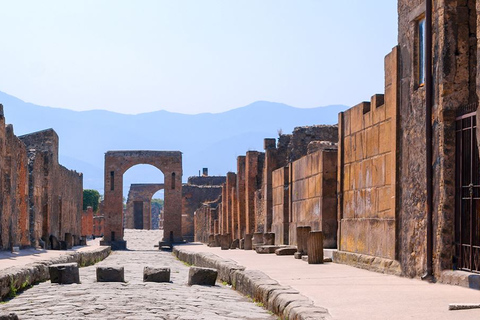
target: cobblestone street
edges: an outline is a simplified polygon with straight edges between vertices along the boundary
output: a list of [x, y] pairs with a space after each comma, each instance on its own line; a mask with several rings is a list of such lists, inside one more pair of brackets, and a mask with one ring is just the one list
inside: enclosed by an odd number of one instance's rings
[[[34, 286], [6, 303], [0, 305], [0, 314], [16, 313], [20, 319], [135, 319], [277, 319], [273, 315], [233, 290], [219, 283], [215, 287], [195, 286], [187, 286], [188, 267], [178, 260], [169, 252], [162, 252], [153, 247], [162, 236], [161, 231], [126, 230], [125, 237], [129, 251], [115, 251], [105, 260], [94, 266], [80, 268], [80, 276], [81, 284], [63, 285], [52, 284], [48, 281]], [[97, 265], [110, 266], [125, 266], [125, 283], [96, 282], [95, 270]], [[143, 282], [143, 266], [166, 267], [171, 268], [171, 283], [161, 283]]]

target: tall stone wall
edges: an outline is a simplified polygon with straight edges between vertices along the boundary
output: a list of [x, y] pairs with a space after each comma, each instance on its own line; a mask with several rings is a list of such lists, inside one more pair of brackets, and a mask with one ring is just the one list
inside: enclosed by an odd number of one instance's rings
[[296, 228], [299, 226], [311, 226], [313, 230], [323, 231], [324, 237], [324, 247], [329, 248], [336, 248], [337, 244], [337, 207], [336, 190], [337, 168], [337, 149], [321, 150], [303, 157], [291, 163], [290, 167], [291, 173], [291, 217], [289, 225], [289, 243], [296, 246]]
[[[3, 106], [0, 105], [0, 189], [1, 196], [0, 208], [0, 250], [6, 250], [15, 247], [37, 247], [52, 248], [51, 236], [60, 241], [68, 240], [68, 245], [73, 245], [75, 241], [78, 243], [81, 232], [81, 208], [83, 196], [83, 179], [81, 174], [66, 169], [58, 164], [58, 135], [51, 129], [42, 131], [19, 137], [15, 136], [12, 125], [5, 125], [5, 119], [3, 115]], [[57, 243], [53, 242], [54, 248], [58, 249]]]
[[93, 208], [91, 207], [87, 207], [87, 210], [82, 211], [81, 222], [81, 236], [86, 237], [91, 237], [94, 233], [93, 228], [94, 230], [94, 226], [93, 221], [94, 217]]
[[339, 115], [340, 131], [341, 137], [339, 155], [339, 192], [342, 197], [339, 206], [340, 231], [339, 250], [382, 257], [392, 259], [396, 258], [396, 183], [397, 99], [397, 50], [395, 49], [385, 59], [386, 76], [385, 81], [385, 95], [376, 95], [372, 97], [371, 102], [364, 102], [344, 112]]
[[479, 1], [473, 0], [457, 1], [453, 0], [433, 1], [433, 66], [433, 79], [432, 142], [426, 142], [425, 126], [426, 108], [425, 87], [418, 82], [418, 21], [425, 13], [424, 1], [398, 0], [399, 30], [398, 34], [400, 70], [399, 134], [402, 138], [399, 147], [399, 188], [400, 192], [398, 201], [399, 223], [399, 257], [404, 275], [413, 277], [425, 274], [427, 267], [427, 232], [426, 187], [428, 182], [426, 178], [426, 143], [432, 143], [433, 199], [433, 269], [437, 277], [443, 269], [453, 269], [455, 258], [455, 214], [455, 116], [473, 111], [477, 108], [479, 92], [478, 61], [478, 40], [480, 33], [477, 27], [480, 7]]
[[[70, 245], [78, 242], [81, 235], [81, 220], [83, 200], [83, 175], [74, 171], [70, 170], [58, 164], [58, 136], [52, 128], [19, 137], [28, 151], [28, 197], [31, 241], [34, 246], [43, 246], [47, 248], [55, 248], [55, 241], [52, 242], [52, 237], [59, 241], [68, 241]], [[71, 236], [74, 242], [70, 242]]]
[[196, 210], [200, 208], [204, 202], [208, 202], [216, 200], [221, 194], [222, 189], [221, 186], [197, 185], [191, 185], [185, 184], [182, 189], [182, 232], [184, 239], [191, 241], [194, 240], [195, 233], [194, 224], [194, 214]]

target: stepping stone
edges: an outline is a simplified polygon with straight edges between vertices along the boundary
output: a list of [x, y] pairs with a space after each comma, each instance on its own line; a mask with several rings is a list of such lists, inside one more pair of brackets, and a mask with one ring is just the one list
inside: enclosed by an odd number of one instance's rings
[[124, 279], [124, 267], [106, 267], [100, 266], [96, 268], [97, 283], [98, 282], [125, 282]]
[[218, 271], [216, 269], [210, 268], [190, 267], [188, 279], [188, 284], [189, 286], [194, 285], [199, 285], [214, 286], [218, 275]]
[[49, 271], [51, 283], [66, 284], [80, 283], [78, 266], [77, 263], [66, 263], [64, 264], [54, 264], [49, 266]]
[[280, 248], [276, 250], [275, 249], [275, 254], [278, 255], [294, 255], [296, 251], [297, 253], [297, 248], [295, 247], [283, 247], [285, 248]]
[[146, 282], [170, 282], [170, 268], [160, 268], [148, 267], [144, 267], [143, 277], [143, 281]]
[[19, 320], [18, 316], [14, 313], [10, 313], [7, 315], [1, 315], [0, 313], [0, 320]]

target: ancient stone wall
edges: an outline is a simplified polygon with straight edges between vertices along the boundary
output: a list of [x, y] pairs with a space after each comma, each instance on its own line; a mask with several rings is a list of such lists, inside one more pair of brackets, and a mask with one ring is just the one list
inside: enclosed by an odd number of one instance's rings
[[296, 246], [296, 230], [298, 226], [311, 226], [313, 230], [323, 231], [324, 237], [324, 247], [329, 248], [336, 248], [337, 244], [337, 207], [336, 190], [337, 168], [337, 151], [335, 147], [330, 150], [324, 150], [313, 153], [303, 157], [295, 161], [290, 164], [291, 176], [291, 216], [289, 226], [289, 243]]
[[395, 259], [396, 247], [396, 171], [397, 111], [397, 49], [385, 58], [385, 95], [376, 95], [372, 97], [371, 102], [364, 102], [344, 112], [339, 115], [340, 131], [341, 137], [339, 155], [339, 192], [342, 197], [339, 206], [340, 231], [339, 250]]
[[3, 106], [0, 105], [0, 191], [1, 195], [0, 228], [0, 249], [4, 250], [16, 247], [39, 247], [52, 248], [51, 236], [63, 242], [68, 233], [68, 246], [78, 242], [81, 232], [81, 209], [83, 194], [82, 175], [58, 165], [58, 135], [51, 129], [42, 131], [19, 137], [15, 136], [12, 125], [5, 125], [5, 119], [3, 115]]
[[78, 243], [81, 235], [81, 221], [83, 197], [83, 176], [75, 171], [70, 170], [58, 164], [58, 136], [52, 128], [19, 137], [28, 151], [28, 194], [30, 229], [30, 234], [33, 235], [31, 241], [34, 246], [40, 245], [49, 248], [55, 248], [55, 241], [52, 242], [52, 237], [59, 241], [68, 241], [68, 245]]
[[226, 182], [226, 177], [224, 176], [193, 176], [188, 178], [187, 183], [187, 184], [191, 185], [204, 186], [219, 186]]
[[[446, 0], [433, 2], [433, 104], [432, 116], [433, 176], [433, 263], [436, 276], [443, 270], [453, 268], [455, 235], [455, 120], [456, 116], [475, 110], [478, 102], [477, 72], [479, 31], [477, 25], [479, 3], [474, 0], [457, 1]], [[426, 245], [427, 241], [426, 176], [425, 111], [426, 113], [425, 88], [419, 81], [418, 72], [418, 20], [425, 15], [425, 1], [416, 1], [398, 0], [399, 22], [398, 44], [399, 42], [400, 75], [399, 134], [402, 138], [399, 147], [399, 188], [400, 192], [398, 201], [399, 223], [399, 257], [404, 275], [421, 276], [426, 272], [427, 264]]]
[[182, 231], [184, 239], [189, 241], [193, 241], [195, 236], [194, 221], [194, 215], [196, 210], [202, 207], [203, 202], [208, 202], [216, 200], [221, 194], [222, 189], [221, 186], [214, 186], [205, 184], [201, 185], [193, 185], [185, 184], [182, 189]]
[[87, 207], [87, 210], [82, 211], [81, 222], [81, 236], [84, 237], [91, 237], [94, 233], [93, 231], [94, 227], [93, 222], [94, 217], [93, 208], [91, 207]]
[[93, 235], [96, 237], [102, 237], [104, 233], [104, 224], [105, 220], [103, 215], [99, 212], [93, 216]]
[[[152, 229], [153, 219], [151, 201], [154, 194], [158, 191], [164, 188], [164, 184], [131, 184], [127, 200], [125, 214], [125, 227], [129, 229]], [[140, 204], [139, 212], [135, 212], [135, 203]]]

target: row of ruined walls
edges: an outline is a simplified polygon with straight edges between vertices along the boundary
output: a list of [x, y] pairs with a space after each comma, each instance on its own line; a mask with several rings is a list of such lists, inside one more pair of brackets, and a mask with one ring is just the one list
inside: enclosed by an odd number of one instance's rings
[[[480, 78], [479, 74], [480, 0], [457, 0], [433, 1], [433, 53], [432, 140], [426, 142], [426, 88], [419, 80], [419, 32], [418, 23], [425, 15], [425, 0], [398, 0], [399, 22], [398, 44], [385, 59], [385, 92], [340, 114], [338, 132], [337, 191], [328, 190], [337, 198], [338, 248], [345, 253], [377, 257], [397, 262], [403, 275], [414, 277], [423, 276], [428, 268], [427, 242], [427, 183], [433, 186], [432, 257], [434, 276], [441, 277], [442, 270], [457, 269], [461, 255], [459, 215], [461, 211], [455, 195], [460, 193], [456, 186], [457, 170], [456, 155], [459, 151], [456, 139], [456, 120], [463, 116], [479, 115], [478, 103]], [[301, 189], [307, 190], [308, 198], [301, 199], [291, 192], [296, 187], [292, 172], [295, 168], [295, 161], [305, 154], [285, 150], [292, 139], [280, 136], [276, 149], [271, 141], [266, 144], [264, 153], [247, 153], [245, 175], [246, 201], [239, 201], [240, 205], [235, 207], [235, 195], [243, 199], [241, 183], [243, 175], [241, 170], [231, 176], [231, 183], [227, 182], [217, 213], [219, 222], [218, 233], [232, 234], [232, 238], [244, 236], [241, 221], [246, 214], [245, 233], [274, 231], [277, 243], [293, 242], [290, 230], [294, 217], [295, 200], [300, 200], [304, 216], [316, 211], [311, 195], [322, 183], [314, 180], [307, 166], [302, 171]], [[275, 164], [269, 161], [269, 155], [280, 151], [284, 156]], [[426, 164], [427, 143], [432, 145], [432, 164]], [[471, 184], [475, 194], [479, 172], [475, 172]], [[427, 171], [432, 168], [432, 181], [427, 181]], [[270, 226], [270, 208], [273, 204], [273, 224]], [[232, 192], [236, 179], [240, 191]], [[478, 250], [474, 247], [475, 253], [471, 255], [477, 262]], [[240, 226], [236, 232], [236, 221], [240, 221]], [[471, 153], [475, 157], [476, 151], [463, 150]], [[274, 172], [271, 176], [264, 172]], [[477, 126], [477, 137], [480, 131]]]
[[[249, 151], [243, 156], [237, 157], [237, 172], [227, 172], [225, 183], [222, 187], [221, 199], [207, 203], [195, 212], [195, 241], [208, 242], [209, 237], [217, 234], [225, 235], [233, 242], [255, 234], [275, 233], [276, 244], [296, 244], [296, 226], [310, 225], [314, 230], [325, 230], [329, 247], [336, 247], [336, 200], [335, 196], [336, 180], [336, 144], [338, 140], [338, 126], [317, 125], [319, 126], [297, 127], [292, 134], [280, 135], [278, 141], [271, 139], [264, 139], [264, 152]], [[293, 172], [288, 182], [278, 178], [280, 171]], [[288, 188], [287, 194], [291, 196], [292, 202], [282, 196]], [[316, 182], [320, 182], [323, 187], [316, 188]], [[330, 195], [326, 195], [330, 191], [334, 191]]]
[[0, 250], [11, 250], [15, 247], [38, 247], [60, 249], [61, 246], [67, 247], [79, 242], [81, 231], [81, 218], [83, 187], [83, 178], [81, 174], [67, 169], [58, 163], [58, 135], [51, 129], [18, 137], [14, 135], [13, 125], [5, 125], [5, 119], [3, 113], [3, 106], [0, 105], [0, 195]]

